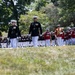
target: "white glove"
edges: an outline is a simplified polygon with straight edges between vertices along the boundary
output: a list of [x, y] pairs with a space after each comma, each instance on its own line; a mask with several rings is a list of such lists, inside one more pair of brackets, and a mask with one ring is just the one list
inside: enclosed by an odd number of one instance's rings
[[42, 34], [40, 34], [40, 37], [42, 37]]
[[21, 39], [21, 37], [17, 37], [17, 40]]
[[7, 38], [8, 41], [11, 39]]
[[29, 37], [31, 37], [31, 34], [28, 34]]

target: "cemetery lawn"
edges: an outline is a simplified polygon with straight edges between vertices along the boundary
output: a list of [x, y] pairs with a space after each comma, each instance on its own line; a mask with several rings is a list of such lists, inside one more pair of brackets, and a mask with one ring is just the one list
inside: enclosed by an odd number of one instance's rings
[[31, 47], [33, 48], [29, 47], [25, 48], [9, 49], [0, 49], [0, 75], [75, 75], [75, 46], [66, 46], [60, 47], [56, 46], [58, 47], [43, 47], [35, 48]]

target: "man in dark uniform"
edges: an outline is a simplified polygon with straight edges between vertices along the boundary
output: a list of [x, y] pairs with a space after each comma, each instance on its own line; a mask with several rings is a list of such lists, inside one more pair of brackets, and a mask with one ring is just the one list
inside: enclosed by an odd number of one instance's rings
[[37, 21], [38, 17], [36, 16], [33, 17], [34, 22], [31, 23], [29, 30], [29, 37], [31, 34], [32, 38], [33, 46], [36, 47], [38, 47], [38, 40], [39, 36], [42, 36], [42, 31], [41, 24]]
[[10, 43], [12, 48], [17, 48], [17, 38], [18, 40], [20, 36], [21, 37], [20, 31], [18, 25], [17, 27], [17, 23], [16, 20], [11, 20], [11, 25], [13, 25], [9, 27], [8, 35], [8, 39], [10, 39]]

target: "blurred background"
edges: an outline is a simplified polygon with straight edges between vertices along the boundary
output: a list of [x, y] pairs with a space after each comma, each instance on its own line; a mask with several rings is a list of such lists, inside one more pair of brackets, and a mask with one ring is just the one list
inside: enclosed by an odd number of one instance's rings
[[67, 26], [71, 27], [75, 26], [75, 0], [0, 0], [0, 34], [5, 37], [6, 36], [7, 36], [8, 29], [10, 25], [10, 20], [12, 19], [16, 19], [17, 21], [17, 23], [21, 31], [21, 34], [28, 34], [28, 32], [30, 24], [32, 21], [33, 19], [31, 18], [35, 15], [39, 17], [39, 19], [38, 19], [42, 26], [44, 32], [47, 27], [51, 30], [50, 31], [54, 30], [54, 29], [59, 23], [65, 30]]

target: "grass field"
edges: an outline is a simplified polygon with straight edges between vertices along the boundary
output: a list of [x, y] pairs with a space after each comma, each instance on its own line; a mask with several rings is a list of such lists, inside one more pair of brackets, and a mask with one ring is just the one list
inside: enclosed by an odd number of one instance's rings
[[28, 48], [12, 49], [0, 49], [0, 75], [75, 75], [75, 46], [65, 46], [63, 47], [48, 47], [32, 48]]

